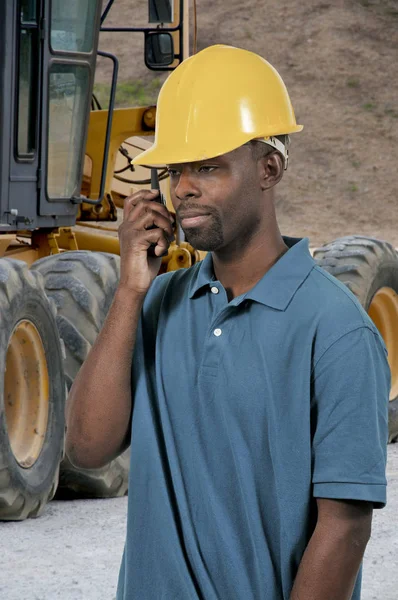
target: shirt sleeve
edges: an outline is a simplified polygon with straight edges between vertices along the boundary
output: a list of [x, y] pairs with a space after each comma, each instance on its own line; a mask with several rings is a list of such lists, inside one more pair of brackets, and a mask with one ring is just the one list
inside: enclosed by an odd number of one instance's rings
[[390, 373], [385, 346], [378, 333], [366, 325], [347, 333], [335, 341], [321, 356], [315, 365], [312, 382], [313, 454], [313, 495], [318, 498], [345, 499], [371, 501], [376, 508], [384, 507], [386, 500], [386, 465], [388, 430], [388, 406], [390, 387]]

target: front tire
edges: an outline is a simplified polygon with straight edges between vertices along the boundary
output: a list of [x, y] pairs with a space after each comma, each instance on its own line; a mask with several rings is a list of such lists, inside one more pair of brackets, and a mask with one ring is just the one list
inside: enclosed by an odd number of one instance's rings
[[63, 455], [65, 422], [64, 418], [65, 396], [62, 352], [55, 319], [55, 307], [48, 299], [45, 293], [41, 276], [37, 273], [31, 273], [24, 262], [2, 258], [0, 262], [0, 433], [0, 520], [19, 520], [40, 516], [47, 502], [54, 496], [58, 481], [59, 467]]
[[389, 441], [396, 441], [398, 437], [398, 254], [389, 243], [376, 239], [360, 236], [348, 236], [336, 240], [314, 251], [314, 257], [319, 265], [345, 284], [354, 294], [372, 319], [379, 330], [386, 344], [392, 380], [389, 407]]
[[[120, 264], [119, 256], [105, 253], [86, 251], [72, 251], [47, 257], [35, 262], [31, 268], [43, 274], [46, 293], [54, 301], [57, 308], [57, 323], [60, 334], [65, 343], [66, 357], [64, 370], [69, 390], [104, 322], [112, 301], [119, 280]], [[92, 498], [124, 496], [128, 488], [129, 450], [101, 469], [78, 469], [71, 464], [67, 457], [62, 461], [59, 485], [57, 496], [69, 498], [81, 497]]]

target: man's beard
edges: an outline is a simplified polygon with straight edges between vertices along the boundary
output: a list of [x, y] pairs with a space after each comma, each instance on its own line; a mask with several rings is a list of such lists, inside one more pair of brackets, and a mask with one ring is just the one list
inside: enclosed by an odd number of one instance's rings
[[222, 247], [224, 243], [224, 238], [221, 218], [220, 218], [219, 214], [209, 209], [209, 224], [205, 227], [201, 227], [187, 228], [183, 229], [185, 236], [187, 242], [197, 250], [210, 251], [214, 251]]

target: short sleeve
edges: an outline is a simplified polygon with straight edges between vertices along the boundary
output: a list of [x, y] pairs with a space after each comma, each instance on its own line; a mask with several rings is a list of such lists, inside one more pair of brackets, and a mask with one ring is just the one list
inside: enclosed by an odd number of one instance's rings
[[390, 387], [390, 373], [385, 346], [378, 332], [365, 325], [347, 333], [334, 342], [320, 357], [314, 368], [312, 384], [313, 451], [313, 496], [319, 498], [363, 500], [373, 502], [376, 508], [386, 504], [386, 465], [388, 430], [388, 406]]

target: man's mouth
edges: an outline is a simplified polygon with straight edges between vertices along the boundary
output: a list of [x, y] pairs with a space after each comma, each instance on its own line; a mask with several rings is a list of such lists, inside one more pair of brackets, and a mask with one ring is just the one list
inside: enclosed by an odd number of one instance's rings
[[191, 228], [200, 226], [210, 217], [209, 213], [203, 213], [196, 211], [185, 211], [179, 214], [180, 223], [183, 228]]
[[197, 227], [203, 225], [209, 217], [211, 215], [201, 215], [193, 217], [189, 217], [181, 219], [181, 226], [184, 228], [190, 228]]

